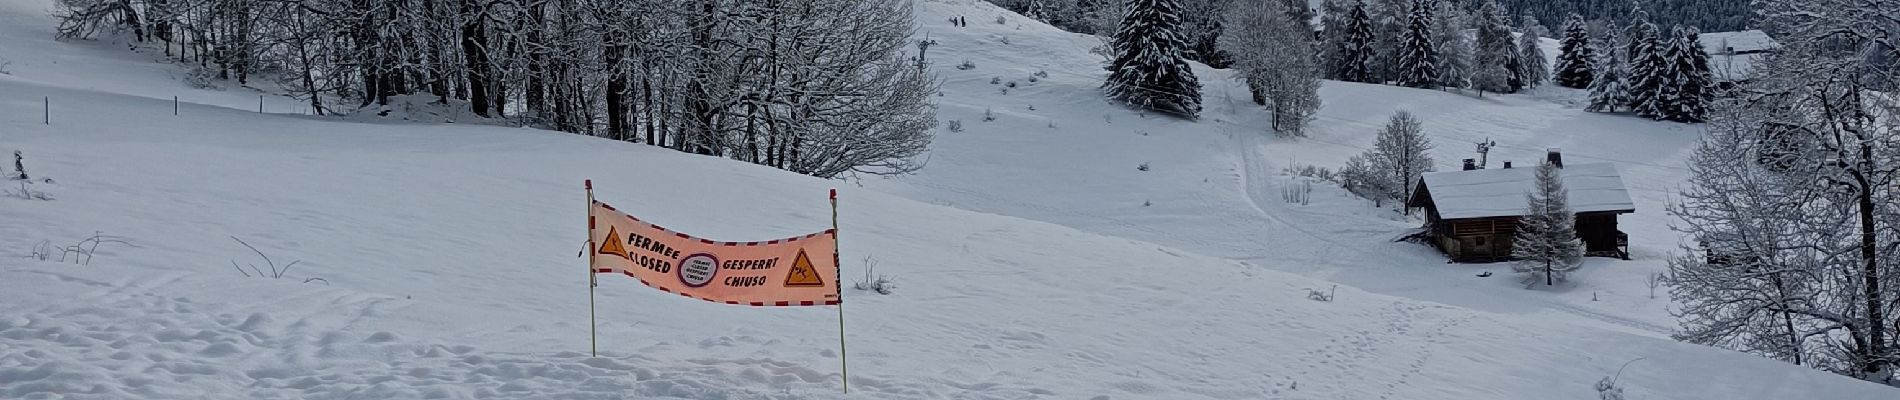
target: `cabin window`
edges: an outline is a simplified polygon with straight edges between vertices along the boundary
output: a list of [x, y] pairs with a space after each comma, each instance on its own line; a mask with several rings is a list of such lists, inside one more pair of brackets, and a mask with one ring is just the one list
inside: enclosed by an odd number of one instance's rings
[[1487, 245], [1487, 241], [1488, 237], [1484, 236], [1478, 236], [1474, 238], [1474, 245], [1482, 247]]

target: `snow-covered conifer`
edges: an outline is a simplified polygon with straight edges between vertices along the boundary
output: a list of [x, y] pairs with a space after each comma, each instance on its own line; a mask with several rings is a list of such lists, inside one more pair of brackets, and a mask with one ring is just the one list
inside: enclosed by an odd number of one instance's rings
[[1646, 21], [1641, 21], [1632, 31], [1634, 36], [1627, 38], [1629, 43], [1625, 48], [1630, 52], [1624, 55], [1627, 59], [1627, 76], [1630, 96], [1627, 107], [1638, 115], [1647, 118], [1658, 119], [1662, 117], [1666, 94], [1665, 90], [1671, 86], [1670, 64], [1666, 58], [1666, 42], [1656, 26]]
[[1556, 57], [1556, 82], [1563, 87], [1573, 87], [1573, 89], [1587, 89], [1590, 85], [1590, 80], [1596, 80], [1596, 45], [1590, 45], [1590, 31], [1583, 21], [1583, 15], [1570, 14], [1568, 21], [1564, 21], [1564, 39], [1558, 48], [1559, 53]]
[[1590, 42], [1587, 26], [1581, 15], [1571, 14], [1564, 24], [1564, 31], [1560, 46], [1560, 53], [1555, 66], [1555, 81], [1560, 86], [1582, 89], [1591, 87], [1591, 81], [1595, 78], [1596, 72], [1594, 68], [1597, 62], [1596, 49]]
[[1374, 82], [1383, 84], [1398, 81], [1402, 73], [1400, 67], [1402, 46], [1412, 10], [1413, 0], [1372, 0], [1373, 4], [1368, 10], [1372, 21], [1374, 34], [1373, 53], [1370, 63], [1370, 71]]
[[1576, 270], [1581, 264], [1583, 248], [1575, 228], [1575, 216], [1568, 206], [1568, 193], [1563, 184], [1561, 167], [1552, 163], [1544, 163], [1535, 170], [1535, 188], [1525, 196], [1526, 212], [1517, 229], [1512, 245], [1512, 255], [1517, 261], [1512, 270], [1524, 275], [1524, 282], [1528, 287], [1540, 281], [1549, 286], [1566, 280], [1569, 272]]
[[1323, 0], [1321, 4], [1322, 13], [1320, 25], [1319, 43], [1321, 54], [1320, 64], [1325, 77], [1331, 79], [1341, 79], [1338, 75], [1346, 53], [1349, 21], [1353, 8], [1353, 2], [1346, 0]]
[[1599, 44], [1599, 50], [1603, 51], [1594, 68], [1597, 73], [1590, 84], [1590, 105], [1586, 108], [1588, 111], [1613, 113], [1629, 103], [1629, 93], [1626, 67], [1617, 49], [1614, 33]]
[[1708, 65], [1708, 56], [1699, 43], [1699, 33], [1693, 28], [1677, 27], [1675, 31], [1675, 40], [1671, 40], [1666, 59], [1671, 65], [1670, 87], [1666, 88], [1666, 101], [1663, 105], [1663, 118], [1673, 121], [1691, 123], [1704, 121], [1708, 111], [1708, 106], [1713, 97], [1711, 93], [1714, 84]]
[[1334, 75], [1337, 79], [1353, 82], [1372, 82], [1372, 62], [1374, 39], [1373, 25], [1363, 0], [1356, 0], [1346, 21], [1345, 36], [1341, 60]]
[[1115, 35], [1114, 50], [1117, 56], [1106, 68], [1111, 72], [1104, 85], [1107, 97], [1138, 107], [1158, 111], [1191, 119], [1196, 118], [1201, 108], [1200, 85], [1183, 54], [1186, 44], [1179, 33], [1182, 9], [1178, 0], [1130, 0], [1127, 5], [1127, 11]]
[[1476, 70], [1473, 78], [1474, 84], [1481, 92], [1514, 93], [1521, 87], [1521, 79], [1518, 74], [1520, 70], [1516, 44], [1502, 10], [1495, 0], [1487, 0], [1479, 10], [1477, 18], [1476, 63]]
[[1541, 38], [1538, 33], [1545, 29], [1533, 18], [1526, 17], [1520, 30], [1519, 43], [1520, 65], [1522, 72], [1523, 83], [1526, 88], [1533, 88], [1541, 85], [1548, 79], [1550, 74], [1544, 53], [1541, 49]]
[[1399, 65], [1400, 71], [1399, 84], [1403, 86], [1422, 88], [1430, 88], [1441, 82], [1439, 68], [1441, 64], [1438, 47], [1434, 42], [1435, 38], [1432, 31], [1433, 18], [1431, 5], [1421, 0], [1414, 0], [1408, 20], [1407, 27], [1400, 43]]
[[1441, 87], [1460, 88], [1469, 88], [1474, 67], [1472, 41], [1465, 31], [1465, 25], [1468, 18], [1467, 12], [1455, 2], [1449, 1], [1435, 2], [1433, 16], [1433, 29], [1434, 42], [1438, 45], [1440, 64], [1438, 69]]

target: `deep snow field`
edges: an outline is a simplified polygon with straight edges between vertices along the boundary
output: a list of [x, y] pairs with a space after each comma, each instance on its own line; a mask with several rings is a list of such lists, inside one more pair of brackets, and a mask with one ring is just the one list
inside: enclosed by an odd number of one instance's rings
[[[1309, 139], [1276, 139], [1264, 132], [1265, 115], [1223, 71], [1201, 69], [1208, 107], [1198, 123], [1142, 115], [1101, 100], [1094, 38], [1061, 32], [977, 0], [917, 2], [918, 33], [938, 41], [930, 60], [945, 84], [939, 119], [962, 121], [962, 133], [940, 128], [927, 168], [911, 177], [827, 181], [732, 161], [536, 129], [305, 116], [294, 99], [266, 94], [263, 114], [254, 89], [195, 90], [175, 78], [182, 70], [115, 40], [54, 42], [49, 0], [0, 0], [0, 58], [12, 63], [0, 80], [0, 154], [19, 150], [49, 202], [0, 196], [0, 399], [79, 398], [225, 399], [572, 398], [754, 399], [1595, 399], [1594, 383], [1633, 359], [1619, 380], [1629, 399], [1892, 399], [1898, 390], [1758, 357], [1672, 341], [1666, 292], [1652, 299], [1642, 282], [1676, 246], [1662, 205], [1685, 174], [1679, 166], [1697, 127], [1582, 112], [1565, 90], [1487, 97], [1327, 81], [1324, 108]], [[1502, 264], [1448, 264], [1429, 248], [1390, 240], [1418, 223], [1317, 183], [1308, 206], [1281, 202], [1282, 168], [1293, 163], [1336, 167], [1372, 142], [1372, 132], [1400, 107], [1424, 117], [1441, 169], [1454, 168], [1479, 138], [1497, 140], [1490, 162], [1538, 160], [1546, 147], [1562, 147], [1569, 162], [1616, 162], [1640, 210], [1623, 218], [1635, 260], [1591, 259], [1572, 286], [1525, 291]], [[741, 308], [683, 299], [617, 276], [599, 277], [599, 357], [588, 356], [584, 180], [594, 179], [597, 198], [657, 224], [711, 238], [740, 241], [810, 233], [830, 227], [825, 189], [839, 188], [843, 276], [854, 280], [867, 256], [900, 284], [892, 295], [845, 291], [851, 393], [840, 393], [837, 308]], [[29, 257], [36, 245], [67, 246], [99, 231], [129, 243], [104, 243], [86, 265]], [[231, 264], [265, 264], [233, 236], [292, 268], [280, 279], [245, 277]], [[1310, 301], [1306, 292], [1338, 284], [1335, 302]], [[1006, 95], [991, 77], [1019, 82]], [[952, 15], [968, 16], [967, 29], [947, 24]], [[50, 102], [51, 124], [41, 124], [43, 98]]]

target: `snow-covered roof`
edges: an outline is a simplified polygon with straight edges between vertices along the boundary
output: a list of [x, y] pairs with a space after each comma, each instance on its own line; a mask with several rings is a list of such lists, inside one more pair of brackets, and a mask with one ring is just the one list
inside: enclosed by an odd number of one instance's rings
[[[1441, 219], [1457, 219], [1523, 215], [1527, 212], [1525, 195], [1535, 189], [1535, 167], [1525, 168], [1515, 168], [1449, 171], [1424, 174], [1422, 179]], [[1584, 164], [1567, 164], [1561, 169], [1564, 185], [1569, 194], [1569, 206], [1573, 212], [1635, 211], [1634, 205], [1615, 166], [1607, 163], [1588, 163]]]
[[1705, 50], [1712, 55], [1730, 53], [1741, 54], [1774, 50], [1780, 48], [1780, 44], [1761, 30], [1744, 30], [1746, 31], [1701, 33], [1698, 39]]
[[1709, 63], [1712, 75], [1717, 81], [1736, 82], [1747, 80], [1751, 77], [1752, 67], [1768, 54], [1755, 53], [1753, 54], [1737, 54], [1733, 55], [1717, 54], [1711, 54]]

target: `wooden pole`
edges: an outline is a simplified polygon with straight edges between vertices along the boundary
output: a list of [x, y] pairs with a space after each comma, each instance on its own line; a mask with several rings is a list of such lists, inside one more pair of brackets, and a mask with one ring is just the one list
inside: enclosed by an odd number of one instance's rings
[[44, 96], [43, 99], [43, 124], [50, 125], [50, 96]]
[[179, 100], [177, 96], [174, 96], [174, 116], [180, 115], [179, 114]]
[[591, 179], [585, 180], [588, 204], [587, 214], [589, 219], [588, 240], [588, 248], [589, 262], [587, 266], [588, 278], [590, 333], [590, 350], [593, 357], [598, 357], [597, 337], [595, 321], [595, 288], [597, 284], [597, 278], [594, 269], [594, 263], [598, 250], [594, 243], [592, 236], [593, 230], [593, 218], [594, 198], [592, 190]]
[[[259, 98], [259, 103], [258, 112], [260, 113], [264, 113], [264, 95], [260, 95]], [[591, 208], [591, 203], [590, 206]]]
[[[849, 394], [848, 379], [848, 358], [846, 350], [845, 331], [842, 291], [842, 282], [833, 282], [837, 284], [838, 298], [838, 311], [840, 350], [839, 355], [841, 363], [841, 383], [844, 393]], [[834, 267], [837, 271], [836, 279], [842, 279], [841, 266], [837, 240], [838, 234], [837, 192], [835, 188], [829, 190], [830, 203], [832, 208], [832, 217], [834, 241]]]

